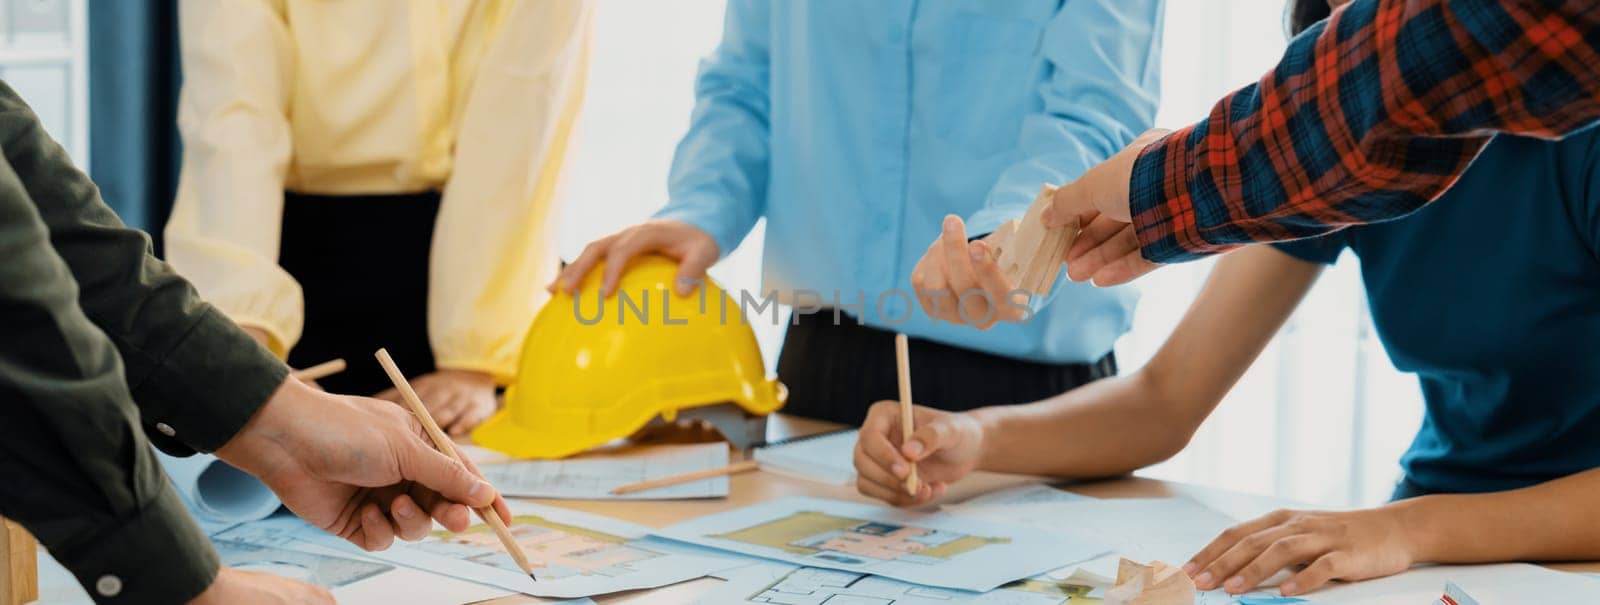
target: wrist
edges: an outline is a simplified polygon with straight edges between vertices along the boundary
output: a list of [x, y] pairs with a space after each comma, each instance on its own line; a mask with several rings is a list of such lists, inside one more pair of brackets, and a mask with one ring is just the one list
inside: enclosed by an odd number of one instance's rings
[[994, 471], [1004, 468], [1003, 462], [999, 459], [1004, 456], [996, 451], [996, 444], [1003, 443], [1004, 425], [1009, 414], [1006, 406], [992, 406], [959, 413], [975, 421], [978, 427], [977, 436], [979, 440], [977, 470]]
[[268, 476], [288, 454], [286, 438], [292, 431], [291, 426], [306, 403], [324, 394], [294, 378], [285, 380], [233, 438], [214, 452], [218, 458], [258, 478]]
[[1438, 526], [1441, 515], [1437, 508], [1438, 498], [1434, 496], [1423, 496], [1394, 502], [1377, 509], [1391, 517], [1397, 536], [1413, 563], [1438, 563], [1447, 562], [1444, 554], [1446, 547], [1441, 541], [1450, 531], [1439, 531]]

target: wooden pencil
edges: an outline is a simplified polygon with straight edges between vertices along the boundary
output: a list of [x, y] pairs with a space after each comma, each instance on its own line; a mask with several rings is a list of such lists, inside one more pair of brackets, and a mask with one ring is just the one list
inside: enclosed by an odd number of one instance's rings
[[303, 381], [312, 381], [327, 377], [342, 372], [346, 369], [346, 362], [341, 358], [336, 358], [310, 367], [292, 372], [291, 374], [296, 378]]
[[[379, 349], [376, 353], [377, 359], [428, 434], [438, 450], [459, 462], [463, 462], [454, 445], [437, 424], [385, 349]], [[474, 509], [477, 513], [493, 530], [509, 554], [523, 571], [536, 581], [534, 574], [534, 567], [543, 567], [543, 563], [536, 565], [531, 562], [496, 511], [491, 506]]]
[[[902, 426], [902, 444], [910, 439], [914, 431], [912, 399], [912, 390], [908, 355], [908, 341], [905, 334], [900, 333], [895, 336], [895, 345], [898, 379]], [[915, 463], [911, 463], [908, 475], [905, 480], [905, 489], [909, 495], [916, 496], [918, 489], [918, 477]]]
[[614, 495], [619, 495], [685, 483], [726, 475], [732, 475], [759, 469], [759, 464], [753, 460], [748, 460], [713, 469], [709, 469], [632, 483], [613, 489], [610, 493]]

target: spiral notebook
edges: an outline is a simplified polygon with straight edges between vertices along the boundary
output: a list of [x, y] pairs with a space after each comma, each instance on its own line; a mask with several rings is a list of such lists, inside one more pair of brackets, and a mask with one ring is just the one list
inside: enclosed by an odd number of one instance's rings
[[858, 432], [854, 428], [773, 442], [756, 448], [752, 456], [764, 470], [803, 479], [832, 484], [847, 485], [854, 483], [856, 475], [853, 463], [853, 454]]

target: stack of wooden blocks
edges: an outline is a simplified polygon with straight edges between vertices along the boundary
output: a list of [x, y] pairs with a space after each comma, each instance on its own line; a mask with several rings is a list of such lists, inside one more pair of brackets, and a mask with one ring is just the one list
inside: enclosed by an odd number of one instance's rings
[[1196, 597], [1196, 587], [1187, 574], [1180, 569], [1158, 561], [1145, 565], [1124, 558], [1119, 562], [1118, 576], [1115, 585], [1104, 594], [1103, 605], [1194, 605]]
[[1076, 216], [1068, 225], [1048, 229], [1041, 220], [1042, 211], [1051, 204], [1057, 188], [1046, 184], [1021, 220], [1008, 222], [996, 231], [991, 243], [1002, 272], [1016, 287], [1038, 296], [1048, 295], [1060, 272], [1066, 254], [1081, 231]]
[[24, 528], [12, 521], [0, 518], [0, 605], [20, 605], [38, 600], [37, 565], [37, 552], [35, 540]]

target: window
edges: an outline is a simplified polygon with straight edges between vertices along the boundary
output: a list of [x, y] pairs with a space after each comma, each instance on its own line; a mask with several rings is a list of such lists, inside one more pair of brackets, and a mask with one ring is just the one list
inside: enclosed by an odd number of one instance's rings
[[87, 95], [86, 7], [84, 0], [0, 0], [0, 78], [18, 92], [33, 107], [52, 136], [63, 143], [80, 166], [87, 165]]

